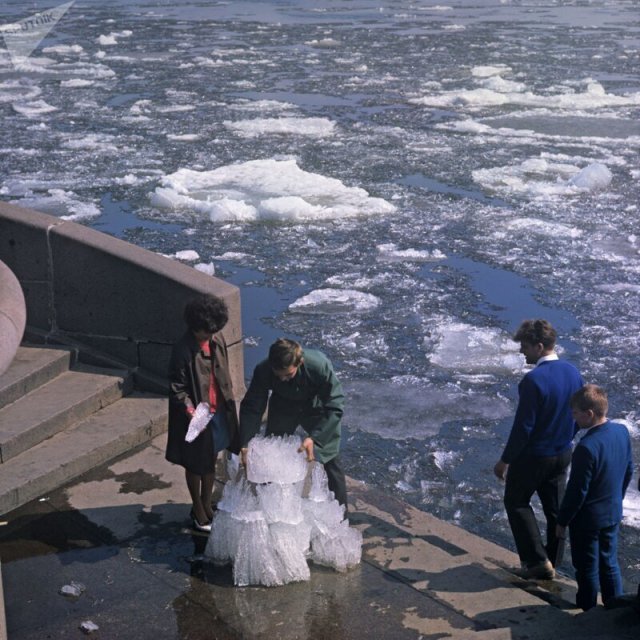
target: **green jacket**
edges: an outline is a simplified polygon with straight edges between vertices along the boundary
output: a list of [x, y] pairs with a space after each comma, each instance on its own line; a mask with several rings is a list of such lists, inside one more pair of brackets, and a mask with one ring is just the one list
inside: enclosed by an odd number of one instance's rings
[[299, 424], [314, 441], [316, 457], [324, 464], [339, 454], [344, 397], [341, 385], [334, 373], [332, 365], [328, 358], [318, 350], [303, 350], [304, 361], [291, 381], [282, 381], [273, 373], [267, 359], [256, 365], [251, 382], [240, 407], [240, 438], [242, 447], [246, 447], [249, 440], [258, 433], [268, 403], [267, 434], [285, 435], [293, 433]]

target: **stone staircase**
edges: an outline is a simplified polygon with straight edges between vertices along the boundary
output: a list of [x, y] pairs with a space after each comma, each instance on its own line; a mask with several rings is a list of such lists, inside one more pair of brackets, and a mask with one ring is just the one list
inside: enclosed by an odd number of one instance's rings
[[78, 349], [24, 344], [19, 349], [10, 367], [0, 378], [0, 514], [4, 514], [67, 483], [87, 471], [149, 440], [167, 429], [167, 398], [162, 396], [135, 390], [131, 371], [94, 366], [78, 361]]

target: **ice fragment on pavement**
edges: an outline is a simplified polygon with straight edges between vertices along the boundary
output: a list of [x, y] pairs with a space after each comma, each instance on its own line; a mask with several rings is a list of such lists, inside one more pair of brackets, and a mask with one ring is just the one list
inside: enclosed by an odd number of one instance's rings
[[63, 586], [60, 590], [59, 594], [71, 597], [79, 597], [86, 589], [85, 585], [79, 582], [73, 581], [68, 584]]
[[98, 625], [93, 622], [89, 620], [86, 620], [81, 623], [79, 627], [86, 635], [90, 634], [99, 629]]

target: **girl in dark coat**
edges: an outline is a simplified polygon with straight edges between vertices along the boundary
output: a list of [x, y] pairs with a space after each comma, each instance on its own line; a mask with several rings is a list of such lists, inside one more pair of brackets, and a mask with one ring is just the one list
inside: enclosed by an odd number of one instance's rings
[[[170, 383], [168, 436], [166, 452], [166, 459], [185, 468], [186, 481], [193, 505], [191, 513], [194, 528], [203, 531], [210, 531], [213, 514], [212, 499], [215, 476], [215, 461], [218, 452], [224, 449], [238, 451], [238, 424], [236, 408], [231, 381], [226, 343], [220, 332], [228, 321], [228, 310], [224, 301], [212, 295], [202, 295], [190, 301], [185, 307], [184, 317], [188, 330], [173, 347], [170, 363], [169, 377]], [[206, 428], [191, 443], [184, 441], [191, 418], [199, 402], [207, 402], [210, 406], [212, 417]]]

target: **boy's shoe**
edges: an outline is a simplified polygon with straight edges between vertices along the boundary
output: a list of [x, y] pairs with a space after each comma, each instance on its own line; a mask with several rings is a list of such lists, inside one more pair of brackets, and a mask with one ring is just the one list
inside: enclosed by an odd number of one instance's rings
[[548, 559], [543, 562], [515, 569], [512, 572], [519, 577], [526, 579], [551, 580], [555, 577], [555, 571], [552, 564]]

